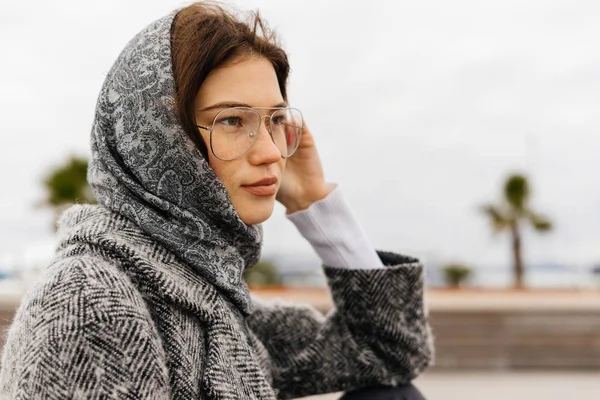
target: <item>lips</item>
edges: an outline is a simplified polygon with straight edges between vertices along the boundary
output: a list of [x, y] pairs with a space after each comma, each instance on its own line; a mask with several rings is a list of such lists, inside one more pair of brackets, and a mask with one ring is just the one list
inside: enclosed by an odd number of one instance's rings
[[275, 194], [277, 190], [276, 185], [277, 181], [278, 181], [277, 177], [268, 177], [248, 185], [242, 185], [242, 188], [252, 194], [259, 196], [271, 196]]
[[251, 184], [244, 185], [242, 185], [247, 187], [262, 186], [267, 186], [272, 185], [277, 183], [277, 177], [273, 176], [274, 177], [270, 177], [264, 178], [258, 181]]
[[270, 196], [275, 195], [277, 190], [275, 184], [271, 185], [264, 186], [242, 186], [243, 189], [249, 192], [254, 195], [261, 196]]

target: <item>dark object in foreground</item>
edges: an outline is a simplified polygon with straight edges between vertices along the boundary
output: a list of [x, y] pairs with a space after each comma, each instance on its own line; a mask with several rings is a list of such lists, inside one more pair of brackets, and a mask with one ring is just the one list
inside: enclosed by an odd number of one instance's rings
[[338, 400], [419, 400], [425, 400], [425, 399], [418, 389], [413, 384], [394, 387], [370, 387], [357, 390], [345, 394]]

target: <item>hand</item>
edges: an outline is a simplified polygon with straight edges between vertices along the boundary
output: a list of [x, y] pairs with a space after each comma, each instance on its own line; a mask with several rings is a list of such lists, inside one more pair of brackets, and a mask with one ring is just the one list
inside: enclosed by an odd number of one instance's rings
[[332, 189], [325, 181], [322, 166], [315, 144], [313, 137], [305, 124], [298, 149], [291, 157], [286, 160], [286, 166], [282, 178], [282, 182], [276, 197], [279, 202], [286, 207], [286, 214], [290, 214], [296, 211], [306, 209], [314, 202], [323, 199], [330, 193]]

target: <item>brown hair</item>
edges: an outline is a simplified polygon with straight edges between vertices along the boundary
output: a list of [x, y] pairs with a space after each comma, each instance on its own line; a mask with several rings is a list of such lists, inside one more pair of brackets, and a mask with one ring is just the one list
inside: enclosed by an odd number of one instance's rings
[[273, 31], [268, 28], [257, 12], [250, 13], [248, 22], [240, 20], [237, 16], [212, 2], [202, 2], [193, 4], [179, 11], [175, 18], [171, 34], [173, 71], [176, 88], [176, 112], [185, 131], [207, 158], [207, 149], [196, 127], [194, 104], [195, 97], [203, 82], [212, 70], [232, 61], [236, 58], [254, 55], [264, 57], [273, 64], [282, 96], [287, 101], [286, 85], [289, 72], [289, 65], [286, 53], [279, 45]]

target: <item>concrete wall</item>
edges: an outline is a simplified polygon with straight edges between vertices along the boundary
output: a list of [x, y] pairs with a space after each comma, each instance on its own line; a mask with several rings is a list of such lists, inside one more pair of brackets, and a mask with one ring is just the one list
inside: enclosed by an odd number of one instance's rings
[[0, 303], [0, 349], [2, 349], [5, 342], [6, 332], [10, 325], [12, 321], [13, 315], [16, 307], [13, 303], [5, 304]]
[[534, 310], [482, 311], [432, 311], [430, 318], [435, 337], [437, 357], [436, 368], [445, 369], [600, 369], [600, 312], [591, 310]]

